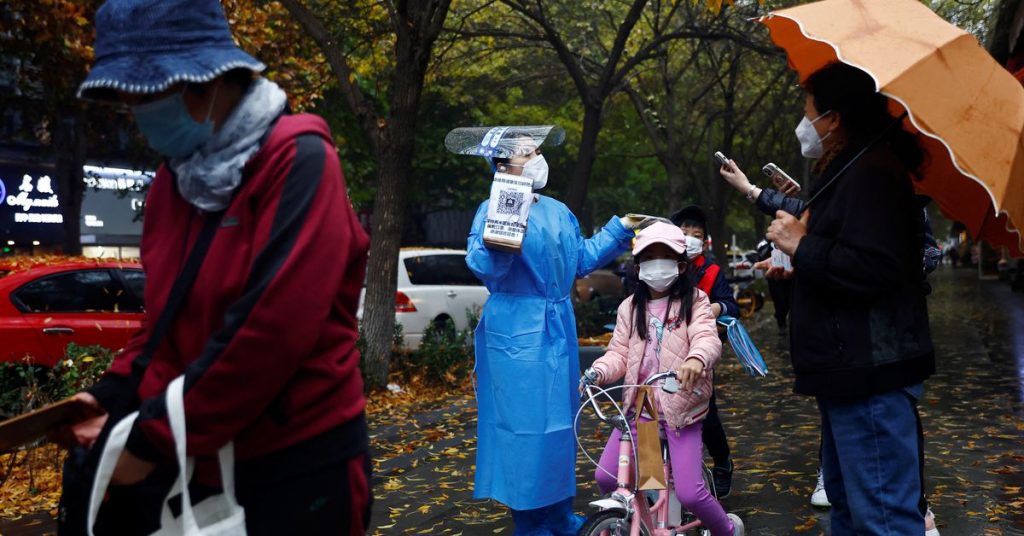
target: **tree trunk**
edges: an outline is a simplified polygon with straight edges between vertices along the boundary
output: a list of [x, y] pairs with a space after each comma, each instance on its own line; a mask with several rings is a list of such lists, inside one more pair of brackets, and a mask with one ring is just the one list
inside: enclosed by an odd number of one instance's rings
[[583, 209], [587, 194], [589, 180], [596, 157], [596, 147], [601, 127], [603, 110], [601, 105], [585, 105], [585, 110], [582, 134], [576, 162], [566, 202], [567, 206], [581, 221], [581, 226], [586, 229], [585, 234], [589, 234], [592, 219], [589, 214], [583, 215]]
[[83, 169], [87, 150], [84, 129], [84, 114], [80, 106], [76, 106], [70, 117], [59, 117], [54, 119], [54, 148], [57, 153], [56, 185], [58, 198], [61, 204], [63, 237], [62, 250], [65, 255], [82, 255], [81, 236], [81, 208], [84, 192], [84, 174]]
[[1005, 64], [1009, 58], [1011, 53], [1010, 30], [1015, 17], [1024, 4], [1024, 0], [1002, 0], [995, 11], [994, 22], [990, 29], [986, 44], [989, 51], [1000, 64]]
[[404, 182], [411, 168], [411, 151], [406, 152], [403, 147], [411, 145], [411, 130], [404, 132], [395, 130], [391, 132], [399, 137], [409, 138], [409, 142], [386, 145], [380, 161], [377, 193], [375, 197], [367, 281], [367, 288], [364, 306], [363, 327], [365, 342], [364, 373], [368, 382], [373, 385], [382, 385], [386, 383], [395, 325], [395, 301], [397, 286], [397, 264], [404, 223], [405, 191]]
[[[374, 206], [366, 293], [364, 305], [363, 328], [365, 341], [364, 374], [370, 385], [382, 386], [386, 383], [394, 337], [398, 260], [406, 209], [406, 183], [412, 171], [412, 162], [415, 146], [415, 132], [424, 76], [423, 72], [407, 69], [396, 74], [390, 102], [391, 112], [390, 123], [381, 124], [378, 140], [378, 183]], [[415, 54], [415, 47], [410, 44], [398, 50], [399, 64], [408, 59], [404, 53]]]
[[688, 180], [688, 175], [684, 170], [685, 163], [676, 155], [665, 155], [665, 157], [659, 159], [666, 171], [669, 196], [667, 208], [669, 215], [684, 206], [687, 192]]
[[[720, 176], [717, 164], [712, 158], [710, 185], [710, 202], [707, 208], [709, 233], [714, 237], [713, 251], [720, 264], [728, 272], [728, 263], [729, 259], [725, 245], [727, 241], [728, 231], [725, 224], [728, 205], [726, 201], [726, 183]], [[736, 127], [735, 122], [735, 95], [739, 73], [739, 60], [734, 58], [730, 67], [729, 82], [723, 96], [722, 141], [721, 151], [728, 156], [733, 154]]]

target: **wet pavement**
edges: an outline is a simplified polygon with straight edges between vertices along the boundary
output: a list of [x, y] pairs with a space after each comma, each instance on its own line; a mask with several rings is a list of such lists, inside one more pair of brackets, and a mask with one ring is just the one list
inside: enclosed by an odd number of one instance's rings
[[[1024, 294], [1012, 294], [1005, 283], [977, 280], [976, 271], [943, 268], [930, 277], [935, 290], [928, 302], [937, 354], [937, 373], [927, 384], [921, 408], [926, 437], [926, 489], [943, 536], [1024, 535]], [[828, 510], [814, 509], [808, 501], [816, 479], [819, 416], [813, 399], [791, 393], [792, 376], [784, 339], [778, 335], [768, 304], [747, 326], [770, 366], [770, 376], [756, 379], [746, 375], [728, 350], [716, 380], [720, 411], [732, 445], [736, 469], [732, 495], [722, 503], [745, 520], [748, 535], [828, 534]], [[493, 502], [472, 499], [475, 446], [475, 408], [471, 393], [454, 393], [450, 399], [417, 409], [415, 417], [395, 422], [379, 414], [370, 423], [375, 454], [373, 534], [424, 534], [473, 535], [512, 534], [512, 527], [505, 508]], [[581, 454], [577, 466], [578, 481], [577, 510], [587, 512], [587, 502], [597, 497], [592, 465]], [[606, 436], [592, 418], [580, 424], [586, 449], [597, 458]], [[43, 534], [52, 529], [52, 522], [23, 528], [0, 520], [0, 534]]]

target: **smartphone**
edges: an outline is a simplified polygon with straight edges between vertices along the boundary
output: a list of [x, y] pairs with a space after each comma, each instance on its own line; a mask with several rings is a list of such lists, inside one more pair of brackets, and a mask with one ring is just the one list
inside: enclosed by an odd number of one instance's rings
[[788, 184], [792, 190], [788, 193], [791, 195], [798, 193], [801, 188], [798, 182], [793, 179], [777, 166], [773, 163], [769, 163], [762, 168], [763, 173], [771, 179], [776, 188], [783, 190]]
[[715, 158], [720, 165], [721, 166], [725, 166], [729, 165], [729, 160], [721, 151], [717, 151], [713, 154]]

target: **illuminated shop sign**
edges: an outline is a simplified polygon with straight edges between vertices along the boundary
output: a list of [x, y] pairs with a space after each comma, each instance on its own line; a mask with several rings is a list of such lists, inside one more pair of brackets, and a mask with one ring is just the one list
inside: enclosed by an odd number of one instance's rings
[[61, 242], [63, 237], [63, 225], [62, 204], [57, 192], [53, 169], [40, 166], [36, 167], [9, 165], [0, 165], [0, 238], [4, 243], [27, 244], [38, 242], [44, 244], [52, 244]]
[[[25, 246], [38, 242], [45, 244], [57, 244], [63, 241], [63, 201], [58, 194], [55, 171], [49, 167], [0, 164], [0, 243]], [[140, 216], [143, 207], [146, 185], [152, 180], [152, 172], [89, 165], [83, 168], [84, 189], [81, 210], [81, 233], [95, 236], [91, 239], [102, 243], [105, 236], [117, 236], [122, 241], [127, 237], [140, 236], [142, 227]]]
[[152, 179], [154, 173], [119, 168], [92, 166], [84, 166], [85, 187], [81, 213], [81, 231], [83, 235], [83, 242], [100, 243], [116, 237], [116, 241], [123, 241], [126, 237], [141, 236], [142, 229], [141, 214], [144, 203], [145, 188]]

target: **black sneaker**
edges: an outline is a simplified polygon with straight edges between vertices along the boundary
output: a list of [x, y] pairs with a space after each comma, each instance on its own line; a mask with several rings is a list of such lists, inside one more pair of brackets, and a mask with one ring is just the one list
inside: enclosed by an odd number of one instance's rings
[[729, 496], [731, 491], [731, 484], [734, 465], [730, 458], [728, 467], [721, 467], [716, 465], [713, 469], [713, 479], [715, 490], [716, 499], [723, 499]]

